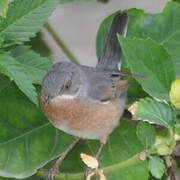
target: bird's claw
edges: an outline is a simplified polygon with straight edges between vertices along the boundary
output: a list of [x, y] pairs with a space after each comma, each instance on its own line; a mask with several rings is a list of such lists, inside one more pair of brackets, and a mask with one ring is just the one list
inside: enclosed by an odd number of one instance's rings
[[55, 166], [53, 167], [49, 170], [47, 177], [47, 180], [54, 180], [55, 175], [59, 173], [60, 173], [59, 169], [60, 168]]
[[96, 169], [88, 168], [87, 168], [84, 173], [84, 179], [87, 180], [92, 180], [92, 178], [96, 173]]

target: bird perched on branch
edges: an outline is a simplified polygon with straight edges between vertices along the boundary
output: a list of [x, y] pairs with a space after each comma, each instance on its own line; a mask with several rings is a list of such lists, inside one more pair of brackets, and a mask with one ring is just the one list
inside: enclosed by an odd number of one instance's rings
[[70, 149], [75, 145], [79, 138], [88, 139], [96, 139], [100, 140], [101, 144], [96, 156], [98, 158], [103, 147], [106, 142], [109, 135], [118, 124], [124, 110], [126, 101], [126, 96], [129, 84], [126, 80], [122, 80], [122, 77], [127, 74], [120, 71], [118, 68], [121, 63], [121, 48], [117, 38], [117, 34], [125, 36], [128, 17], [126, 12], [118, 12], [114, 17], [107, 37], [105, 45], [96, 67], [91, 67], [75, 64], [68, 62], [60, 62], [55, 64], [47, 73], [44, 78], [42, 86], [41, 104], [44, 112], [50, 122], [57, 128], [67, 133], [77, 137], [73, 143], [70, 146], [56, 162], [54, 166], [50, 171], [48, 178], [52, 180], [54, 176], [58, 171], [60, 162], [62, 161]]

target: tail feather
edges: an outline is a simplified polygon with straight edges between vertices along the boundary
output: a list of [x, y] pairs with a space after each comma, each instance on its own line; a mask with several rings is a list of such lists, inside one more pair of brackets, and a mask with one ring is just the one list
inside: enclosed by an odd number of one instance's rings
[[113, 20], [108, 34], [104, 48], [102, 53], [99, 59], [99, 63], [97, 64], [97, 68], [102, 68], [107, 69], [118, 70], [118, 64], [121, 63], [120, 60], [122, 53], [122, 51], [119, 43], [117, 38], [117, 34], [124, 35], [125, 37], [127, 26], [128, 17], [126, 12], [120, 12], [116, 14]]

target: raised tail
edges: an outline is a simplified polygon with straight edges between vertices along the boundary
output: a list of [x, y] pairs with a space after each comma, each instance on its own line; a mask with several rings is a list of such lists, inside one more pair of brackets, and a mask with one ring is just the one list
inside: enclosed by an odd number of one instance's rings
[[110, 69], [114, 70], [118, 70], [118, 65], [120, 62], [121, 64], [120, 59], [122, 55], [122, 51], [119, 43], [117, 38], [117, 34], [124, 35], [126, 34], [127, 26], [128, 16], [126, 12], [118, 12], [115, 16], [113, 20], [108, 34], [104, 48], [98, 62], [97, 67], [98, 68]]

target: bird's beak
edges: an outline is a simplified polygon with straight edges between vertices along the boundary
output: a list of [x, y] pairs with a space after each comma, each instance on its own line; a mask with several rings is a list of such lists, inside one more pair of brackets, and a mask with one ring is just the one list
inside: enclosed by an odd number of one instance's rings
[[50, 104], [52, 100], [53, 99], [49, 96], [47, 96], [45, 97], [45, 101], [44, 105], [46, 106]]

